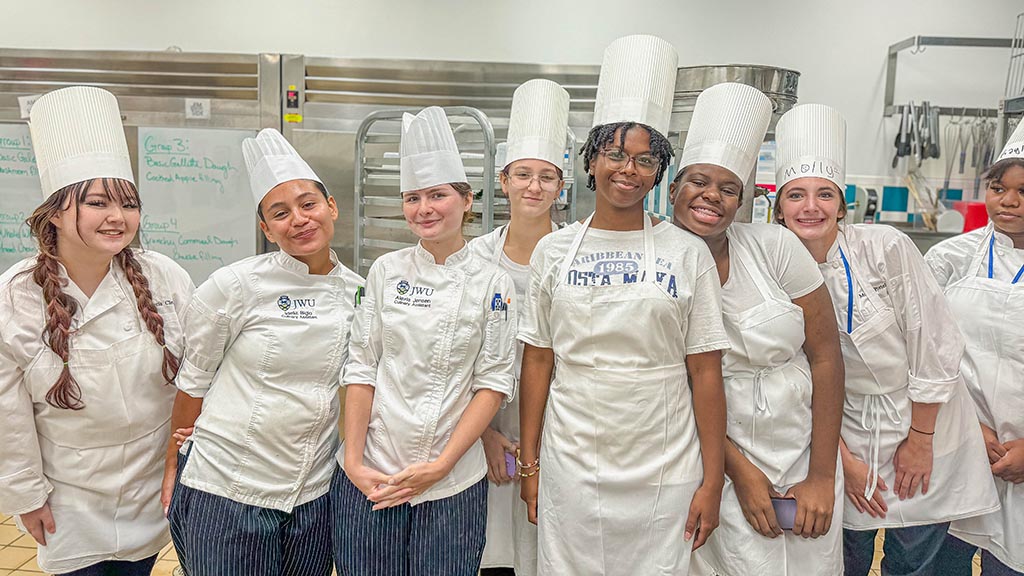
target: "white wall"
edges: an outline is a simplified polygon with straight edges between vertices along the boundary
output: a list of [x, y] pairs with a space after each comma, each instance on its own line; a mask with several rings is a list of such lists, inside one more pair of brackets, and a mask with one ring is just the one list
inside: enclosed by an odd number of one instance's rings
[[[320, 0], [178, 0], [160, 3], [147, 0], [12, 0], [5, 3], [0, 28], [0, 46], [18, 48], [162, 50], [174, 44], [188, 51], [245, 52], [281, 52], [328, 56], [599, 64], [604, 46], [619, 35], [640, 32], [658, 34], [676, 45], [682, 65], [754, 63], [787, 67], [802, 71], [799, 97], [802, 102], [822, 102], [838, 108], [849, 121], [849, 174], [895, 176], [890, 166], [897, 123], [882, 118], [887, 46], [914, 35], [1011, 37], [1016, 14], [1024, 10], [1021, 0], [776, 0], [772, 2], [731, 0], [680, 1], [570, 0], [384, 0], [362, 1]], [[995, 106], [1004, 89], [1008, 50], [931, 48], [917, 56], [902, 53], [897, 101], [929, 99], [938, 105]], [[939, 160], [928, 172], [940, 173]]]

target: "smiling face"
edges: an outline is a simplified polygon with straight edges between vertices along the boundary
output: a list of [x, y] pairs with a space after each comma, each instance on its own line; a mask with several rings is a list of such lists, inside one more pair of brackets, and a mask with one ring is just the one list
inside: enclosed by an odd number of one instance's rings
[[403, 214], [411, 231], [423, 241], [439, 244], [458, 243], [462, 242], [462, 228], [464, 216], [472, 207], [472, 196], [468, 194], [463, 196], [449, 184], [443, 184], [430, 188], [402, 193], [403, 207]]
[[532, 159], [523, 159], [511, 163], [500, 175], [501, 188], [509, 199], [513, 219], [523, 218], [530, 220], [549, 216], [551, 206], [561, 190], [564, 182], [553, 164], [542, 160]]
[[[651, 153], [650, 134], [642, 127], [636, 126], [628, 130], [624, 138], [620, 132], [616, 133], [612, 144], [599, 151], [590, 169], [594, 177], [597, 209], [608, 209], [616, 211], [635, 209], [640, 206], [647, 193], [653, 188], [658, 174], [644, 175], [637, 171], [635, 156]], [[622, 166], [613, 169], [604, 154], [609, 150], [619, 148], [631, 158]]]
[[260, 203], [260, 208], [263, 219], [259, 224], [268, 241], [278, 245], [282, 251], [298, 259], [305, 261], [309, 258], [329, 251], [334, 232], [334, 222], [338, 216], [338, 210], [333, 197], [326, 197], [312, 180], [292, 180], [277, 185], [266, 194]]
[[670, 186], [670, 201], [673, 207], [674, 223], [704, 238], [717, 236], [723, 233], [733, 221], [741, 203], [743, 183], [735, 174], [725, 168], [711, 164], [696, 164], [685, 168], [681, 174]]
[[791, 230], [804, 242], [826, 240], [838, 233], [838, 220], [846, 215], [845, 198], [839, 191], [835, 183], [823, 178], [807, 177], [788, 182], [779, 193], [776, 210], [776, 219]]
[[124, 181], [96, 179], [91, 182], [78, 197], [68, 193], [62, 209], [49, 219], [57, 230], [58, 250], [62, 259], [74, 258], [103, 259], [113, 258], [132, 242], [139, 228], [141, 213], [139, 201], [135, 187]]
[[1024, 162], [1013, 164], [996, 178], [989, 181], [985, 199], [986, 208], [990, 219], [998, 230], [1010, 236], [1018, 237], [1024, 234]]

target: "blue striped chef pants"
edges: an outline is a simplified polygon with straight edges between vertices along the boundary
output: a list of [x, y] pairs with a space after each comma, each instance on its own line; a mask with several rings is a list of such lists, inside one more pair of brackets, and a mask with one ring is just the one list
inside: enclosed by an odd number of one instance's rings
[[326, 494], [312, 501], [294, 508], [291, 513], [239, 503], [229, 499], [191, 488], [180, 483], [180, 476], [188, 457], [179, 455], [178, 475], [168, 515], [172, 539], [177, 550], [179, 561], [187, 576], [331, 576], [330, 517], [330, 496]]
[[487, 506], [487, 482], [485, 478], [460, 493], [440, 500], [424, 502], [414, 506], [407, 504], [372, 512], [372, 504], [339, 467], [332, 481], [331, 492], [334, 558], [339, 576], [476, 576], [481, 562], [485, 541]]

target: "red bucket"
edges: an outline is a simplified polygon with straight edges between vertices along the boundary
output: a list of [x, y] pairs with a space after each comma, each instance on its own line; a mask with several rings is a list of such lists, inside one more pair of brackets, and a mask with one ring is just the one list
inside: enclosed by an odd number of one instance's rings
[[953, 208], [964, 216], [964, 233], [986, 226], [988, 223], [988, 216], [985, 204], [984, 202], [965, 201], [954, 201]]

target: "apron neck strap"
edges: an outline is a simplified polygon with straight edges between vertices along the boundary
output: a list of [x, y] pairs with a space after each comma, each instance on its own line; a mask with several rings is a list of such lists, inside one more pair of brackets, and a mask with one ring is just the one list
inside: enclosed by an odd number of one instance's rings
[[841, 230], [837, 238], [837, 242], [840, 256], [844, 266], [848, 291], [847, 305], [847, 334], [852, 334], [853, 313], [856, 288], [859, 286], [865, 297], [877, 310], [881, 310], [887, 307], [869, 283], [864, 280], [858, 273], [856, 267], [851, 267], [847, 256], [843, 246], [845, 243], [845, 236]]
[[847, 334], [852, 334], [853, 309], [854, 305], [854, 286], [852, 280], [851, 269], [847, 258], [841, 246], [839, 248], [839, 253], [844, 266], [848, 291], [847, 308], [847, 326], [846, 328]]
[[[644, 256], [644, 281], [656, 283], [656, 259], [654, 251], [653, 228], [650, 222], [650, 217], [645, 210], [643, 214]], [[586, 233], [592, 222], [594, 216], [593, 212], [583, 223], [576, 235], [561, 265], [557, 282], [562, 283], [566, 281], [573, 262], [581, 246]]]
[[[994, 279], [994, 247], [996, 239], [994, 226], [989, 238], [987, 254], [988, 259], [987, 266], [987, 279]], [[1024, 266], [1022, 266], [1015, 275], [1010, 284], [1016, 284], [1024, 274]], [[978, 265], [977, 260], [981, 255], [981, 251], [979, 251], [975, 258], [976, 263], [973, 268], [976, 269]]]
[[507, 236], [509, 225], [507, 224], [499, 228], [498, 240], [494, 249], [492, 261], [496, 264], [500, 264], [504, 251], [504, 244]]
[[650, 282], [656, 283], [656, 257], [654, 248], [653, 231], [650, 220], [652, 220], [645, 210], [643, 216], [644, 265], [645, 271], [645, 279]]
[[[747, 247], [736, 241], [730, 236], [729, 232], [732, 228], [731, 224], [726, 233], [730, 258], [730, 269], [729, 276], [731, 280], [733, 266], [741, 266], [754, 281], [755, 287], [764, 302], [779, 300], [768, 288], [769, 279], [757, 264], [757, 258]], [[773, 283], [779, 284], [772, 279]]]

